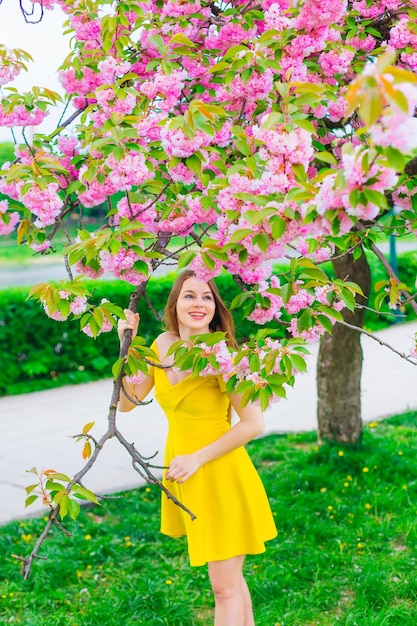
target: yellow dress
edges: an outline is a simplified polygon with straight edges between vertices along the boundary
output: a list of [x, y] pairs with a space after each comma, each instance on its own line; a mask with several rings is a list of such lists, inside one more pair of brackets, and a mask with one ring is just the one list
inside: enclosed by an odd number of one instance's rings
[[[197, 517], [193, 522], [187, 513], [162, 494], [161, 513], [161, 532], [172, 537], [187, 536], [190, 562], [192, 566], [203, 565], [207, 562], [228, 559], [238, 555], [257, 554], [265, 551], [264, 542], [275, 537], [277, 532], [265, 490], [260, 477], [243, 446], [225, 455], [204, 465], [192, 476], [181, 484], [162, 479], [165, 487]], [[169, 425], [164, 462], [167, 467], [174, 456], [192, 453], [217, 439], [229, 429], [229, 399], [225, 391], [225, 385], [221, 378], [216, 376], [202, 377], [189, 376], [175, 385], [171, 384], [164, 369], [154, 367], [153, 371], [155, 383], [155, 397], [167, 416]], [[151, 347], [157, 354], [157, 347], [155, 341]]]

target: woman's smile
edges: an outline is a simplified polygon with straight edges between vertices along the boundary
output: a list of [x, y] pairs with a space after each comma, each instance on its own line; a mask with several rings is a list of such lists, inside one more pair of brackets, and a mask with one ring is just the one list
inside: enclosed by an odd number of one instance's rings
[[193, 275], [184, 281], [177, 302], [176, 310], [180, 334], [181, 338], [186, 338], [193, 334], [202, 334], [210, 332], [209, 325], [214, 316], [216, 307], [214, 297], [209, 285], [205, 282], [198, 279]]

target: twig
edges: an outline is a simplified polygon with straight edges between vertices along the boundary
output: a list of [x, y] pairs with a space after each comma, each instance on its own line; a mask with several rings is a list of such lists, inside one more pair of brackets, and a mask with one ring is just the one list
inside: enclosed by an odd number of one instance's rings
[[398, 350], [372, 333], [369, 332], [364, 329], [344, 321], [338, 320], [336, 323], [352, 329], [365, 335], [376, 341], [381, 345], [386, 347], [413, 365], [417, 366], [417, 361], [408, 355]]
[[[134, 468], [148, 483], [158, 485], [168, 498], [168, 499], [172, 501], [183, 510], [190, 515], [192, 521], [197, 517], [166, 488], [159, 479], [158, 479], [150, 472], [149, 467], [154, 468], [158, 466], [152, 466], [145, 462], [141, 456], [137, 451], [134, 445], [128, 442], [118, 430], [116, 433], [116, 437], [130, 454], [132, 458], [132, 464]], [[144, 472], [139, 470], [138, 465]]]
[[[381, 262], [383, 266], [386, 270], [389, 276], [398, 284], [401, 282], [399, 278], [396, 274], [392, 267], [384, 255], [375, 244], [371, 243], [370, 248]], [[414, 300], [410, 300], [409, 303], [413, 309], [416, 314], [417, 312], [417, 304]], [[409, 294], [403, 290], [399, 290], [400, 295], [408, 298]]]

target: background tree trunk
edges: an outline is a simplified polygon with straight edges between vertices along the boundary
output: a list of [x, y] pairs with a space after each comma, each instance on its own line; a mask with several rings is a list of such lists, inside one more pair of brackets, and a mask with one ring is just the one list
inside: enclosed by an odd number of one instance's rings
[[[339, 324], [335, 324], [332, 335], [326, 333], [322, 338], [319, 351], [317, 368], [318, 412], [318, 436], [320, 441], [325, 440], [346, 443], [354, 443], [361, 437], [362, 429], [361, 404], [361, 377], [363, 356], [360, 340], [360, 333], [356, 331]], [[371, 280], [370, 269], [365, 254], [355, 261], [352, 254], [348, 254], [332, 262], [337, 278], [346, 278], [358, 284], [366, 296], [369, 294]], [[343, 316], [346, 322], [362, 327], [364, 315], [364, 309], [358, 308], [353, 312], [345, 310]], [[356, 300], [361, 304], [366, 301], [360, 297]]]

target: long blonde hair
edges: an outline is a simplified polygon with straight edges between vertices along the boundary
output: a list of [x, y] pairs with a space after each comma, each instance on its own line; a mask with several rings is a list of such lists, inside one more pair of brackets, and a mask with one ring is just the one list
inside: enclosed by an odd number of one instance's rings
[[[236, 344], [234, 333], [234, 325], [232, 317], [228, 309], [224, 303], [216, 286], [213, 280], [205, 281], [210, 289], [213, 295], [215, 303], [215, 312], [209, 326], [211, 332], [221, 331], [226, 333], [226, 340], [229, 346], [234, 347]], [[183, 285], [186, 280], [191, 277], [196, 276], [194, 270], [184, 270], [176, 279], [171, 289], [164, 312], [164, 320], [166, 329], [179, 335], [179, 331], [176, 307], [179, 296]]]

